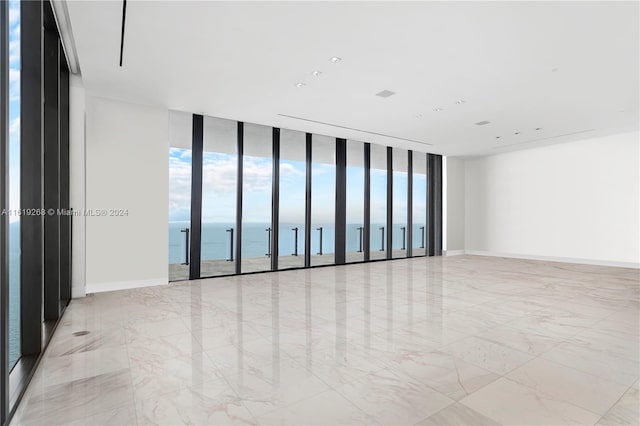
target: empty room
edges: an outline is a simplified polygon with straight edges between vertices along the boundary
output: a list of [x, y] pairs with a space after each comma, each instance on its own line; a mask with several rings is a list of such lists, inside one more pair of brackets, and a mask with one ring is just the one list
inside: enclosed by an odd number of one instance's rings
[[58, 425], [639, 425], [640, 420], [640, 1], [326, 1], [0, 0], [0, 425]]

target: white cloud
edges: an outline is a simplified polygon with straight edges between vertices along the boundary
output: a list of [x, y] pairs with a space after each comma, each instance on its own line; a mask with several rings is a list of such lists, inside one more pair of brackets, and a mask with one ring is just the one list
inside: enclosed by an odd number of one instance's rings
[[13, 26], [19, 22], [20, 18], [20, 2], [18, 1], [12, 1], [14, 2], [9, 2], [9, 26]]
[[20, 77], [20, 72], [19, 70], [14, 68], [10, 68], [9, 73], [9, 78], [10, 84], [14, 84], [12, 83], [19, 81]]
[[11, 122], [9, 130], [11, 136], [12, 135], [18, 134], [18, 133], [20, 130], [20, 117], [17, 117]]

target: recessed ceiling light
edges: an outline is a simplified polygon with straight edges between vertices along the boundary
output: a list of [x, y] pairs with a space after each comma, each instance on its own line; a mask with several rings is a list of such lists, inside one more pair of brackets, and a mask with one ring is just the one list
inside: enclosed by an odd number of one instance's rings
[[318, 70], [312, 72], [313, 77], [314, 76], [319, 76], [323, 73], [320, 71], [316, 71]]
[[334, 63], [340, 62], [342, 59], [342, 58], [335, 56], [331, 58], [330, 57], [330, 61]]
[[299, 82], [295, 84], [296, 87], [301, 88], [305, 86], [306, 86], [306, 84], [301, 82]]
[[519, 132], [514, 132], [515, 135], [519, 135], [521, 133]]
[[388, 90], [385, 89], [380, 92], [376, 93], [376, 97], [377, 96], [385, 98], [392, 96], [396, 93], [395, 92]]
[[534, 130], [538, 131], [543, 129], [539, 127]]
[[502, 137], [500, 136], [496, 136], [496, 139], [500, 139]]
[[418, 118], [422, 118], [424, 116], [422, 114], [418, 114], [414, 117]]
[[434, 112], [438, 112], [444, 110], [441, 108], [434, 108], [433, 110]]
[[485, 125], [490, 124], [490, 121], [484, 120], [482, 121], [476, 122], [475, 125], [481, 126]]
[[465, 103], [466, 101], [462, 99], [458, 100], [455, 102], [455, 103], [459, 105]]

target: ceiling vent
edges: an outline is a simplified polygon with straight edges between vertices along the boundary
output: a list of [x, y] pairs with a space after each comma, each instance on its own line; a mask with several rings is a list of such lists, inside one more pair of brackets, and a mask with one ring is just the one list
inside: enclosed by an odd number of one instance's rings
[[490, 124], [490, 121], [483, 120], [483, 121], [476, 122], [475, 125], [481, 126], [485, 125]]
[[388, 90], [384, 90], [380, 92], [375, 95], [383, 98], [387, 98], [391, 96], [395, 95], [395, 92]]

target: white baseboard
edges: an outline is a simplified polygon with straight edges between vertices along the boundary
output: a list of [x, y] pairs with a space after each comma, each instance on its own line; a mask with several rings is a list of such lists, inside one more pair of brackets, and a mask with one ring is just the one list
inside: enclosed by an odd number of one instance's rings
[[499, 253], [486, 251], [472, 250], [464, 250], [465, 254], [472, 255], [498, 257], [513, 258], [546, 261], [568, 263], [583, 264], [605, 266], [629, 268], [640, 269], [640, 263], [589, 259], [577, 258], [561, 257], [534, 255], [527, 255], [508, 253]]
[[467, 254], [465, 250], [445, 250], [443, 253], [444, 256], [454, 256]]
[[86, 285], [86, 294], [103, 292], [138, 288], [155, 286], [168, 285], [168, 277], [142, 280], [96, 283]]

